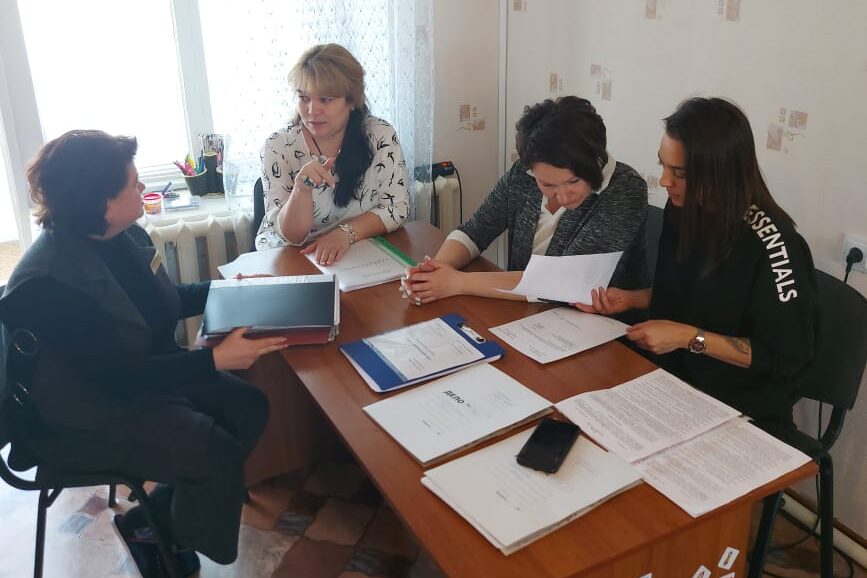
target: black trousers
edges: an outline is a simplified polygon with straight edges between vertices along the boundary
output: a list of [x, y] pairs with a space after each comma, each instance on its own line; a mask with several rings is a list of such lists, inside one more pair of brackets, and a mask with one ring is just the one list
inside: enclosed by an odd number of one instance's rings
[[[67, 424], [59, 429], [48, 423], [48, 434], [19, 436], [40, 464], [83, 472], [119, 471], [131, 477], [154, 481], [171, 486], [165, 522], [174, 541], [182, 547], [191, 547], [219, 563], [228, 564], [236, 559], [239, 528], [244, 493], [243, 464], [263, 430], [268, 414], [268, 403], [264, 394], [254, 386], [229, 374], [220, 374], [219, 380], [184, 389], [182, 396], [163, 395], [132, 401], [124, 419], [105, 431], [84, 430], [76, 431]], [[165, 492], [156, 505], [167, 500]]]

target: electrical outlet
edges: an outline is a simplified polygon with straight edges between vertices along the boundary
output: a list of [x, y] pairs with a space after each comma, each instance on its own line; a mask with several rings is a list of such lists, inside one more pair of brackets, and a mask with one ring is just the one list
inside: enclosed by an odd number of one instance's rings
[[860, 249], [864, 256], [859, 263], [855, 263], [853, 266], [853, 271], [858, 271], [863, 273], [867, 273], [867, 240], [847, 233], [844, 237], [842, 257], [841, 259], [844, 264], [846, 263], [846, 258], [851, 248], [856, 247]]

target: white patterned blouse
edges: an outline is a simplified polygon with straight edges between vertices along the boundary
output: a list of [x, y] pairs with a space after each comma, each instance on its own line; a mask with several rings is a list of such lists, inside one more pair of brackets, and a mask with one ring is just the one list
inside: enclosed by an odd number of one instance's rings
[[[353, 199], [344, 207], [338, 207], [334, 201], [334, 188], [324, 186], [313, 190], [313, 225], [307, 237], [299, 245], [305, 244], [328, 231], [367, 212], [376, 214], [389, 232], [398, 229], [407, 218], [409, 207], [409, 191], [404, 156], [394, 128], [386, 121], [370, 115], [364, 119], [364, 125], [373, 154], [371, 165], [365, 173]], [[283, 237], [277, 226], [277, 214], [292, 192], [296, 175], [305, 164], [319, 155], [310, 151], [302, 132], [302, 126], [292, 124], [274, 133], [266, 140], [261, 153], [263, 171], [262, 182], [265, 195], [265, 214], [257, 234], [255, 245], [257, 250], [293, 244]]]

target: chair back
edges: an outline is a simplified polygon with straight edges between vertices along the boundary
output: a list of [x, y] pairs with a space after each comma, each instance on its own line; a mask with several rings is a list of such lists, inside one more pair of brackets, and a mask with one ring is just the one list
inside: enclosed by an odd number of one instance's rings
[[255, 251], [255, 239], [265, 212], [265, 203], [263, 186], [261, 178], [258, 178], [254, 184], [253, 193], [253, 217], [251, 225], [252, 237], [253, 237], [252, 241], [251, 250]]
[[867, 361], [867, 300], [858, 291], [824, 272], [817, 270], [816, 275], [821, 314], [819, 337], [814, 361], [805, 371], [800, 384], [800, 392], [803, 397], [830, 404], [837, 408], [849, 411], [854, 406]]
[[654, 276], [657, 260], [659, 243], [663, 222], [664, 209], [648, 204], [646, 224], [646, 248], [647, 268], [650, 282], [652, 283]]

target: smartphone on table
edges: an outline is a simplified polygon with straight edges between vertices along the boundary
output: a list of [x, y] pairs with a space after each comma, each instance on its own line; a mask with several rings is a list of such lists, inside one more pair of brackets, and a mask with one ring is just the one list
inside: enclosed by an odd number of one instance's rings
[[554, 473], [558, 470], [579, 434], [581, 428], [570, 422], [562, 421], [549, 417], [544, 417], [540, 422], [530, 436], [516, 457], [517, 462], [526, 467], [549, 473]]

